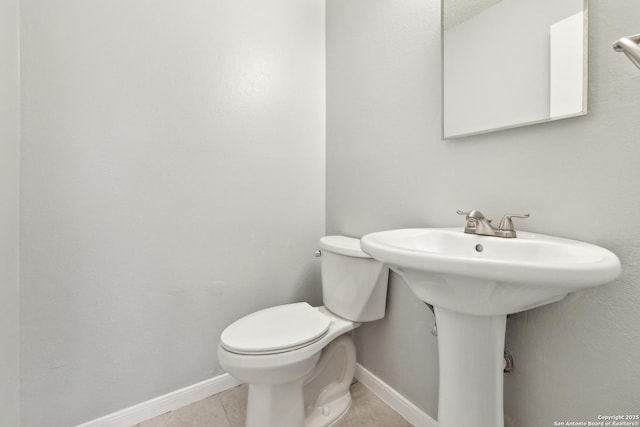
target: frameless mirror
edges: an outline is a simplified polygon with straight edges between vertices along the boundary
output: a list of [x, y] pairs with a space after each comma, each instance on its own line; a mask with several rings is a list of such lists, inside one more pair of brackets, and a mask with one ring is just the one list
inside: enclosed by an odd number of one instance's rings
[[587, 114], [587, 0], [442, 0], [443, 98], [443, 138], [448, 139]]

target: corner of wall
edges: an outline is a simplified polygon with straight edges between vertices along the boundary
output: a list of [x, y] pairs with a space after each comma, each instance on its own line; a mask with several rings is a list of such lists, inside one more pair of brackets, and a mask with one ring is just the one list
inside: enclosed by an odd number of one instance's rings
[[0, 0], [0, 62], [4, 65], [0, 69], [0, 142], [0, 195], [3, 201], [0, 205], [0, 350], [0, 384], [4, 384], [0, 391], [0, 410], [4, 425], [19, 426], [19, 245], [18, 241], [19, 203], [19, 153], [20, 131], [20, 83], [19, 0]]

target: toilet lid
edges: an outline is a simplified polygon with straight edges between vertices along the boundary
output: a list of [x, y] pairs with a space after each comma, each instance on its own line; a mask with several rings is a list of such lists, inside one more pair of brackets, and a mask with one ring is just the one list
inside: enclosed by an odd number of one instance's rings
[[244, 354], [267, 354], [288, 351], [308, 345], [316, 341], [326, 334], [329, 328], [331, 319], [314, 308], [304, 302], [278, 306], [265, 309], [246, 316], [229, 325], [223, 332], [221, 336], [221, 346], [229, 351]]

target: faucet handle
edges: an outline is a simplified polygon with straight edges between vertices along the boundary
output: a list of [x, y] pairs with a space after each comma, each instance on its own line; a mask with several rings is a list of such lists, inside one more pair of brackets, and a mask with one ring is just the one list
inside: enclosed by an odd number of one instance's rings
[[511, 219], [514, 218], [529, 218], [530, 214], [506, 214], [500, 221], [498, 229], [496, 233], [503, 237], [516, 237], [516, 232], [513, 223]]
[[464, 232], [469, 234], [473, 234], [494, 235], [493, 228], [491, 225], [491, 220], [487, 219], [480, 211], [476, 210], [465, 211], [457, 210], [456, 213], [460, 215], [466, 215], [466, 224]]
[[458, 210], [455, 212], [459, 215], [464, 215], [468, 219], [472, 218], [475, 219], [485, 219], [484, 215], [479, 211], [478, 210], [474, 210], [466, 211]]

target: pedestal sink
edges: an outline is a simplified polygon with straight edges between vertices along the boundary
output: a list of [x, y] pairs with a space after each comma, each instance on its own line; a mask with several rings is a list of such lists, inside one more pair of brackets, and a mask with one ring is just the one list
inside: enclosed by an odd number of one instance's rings
[[372, 257], [386, 264], [406, 281], [412, 291], [422, 300], [434, 306], [438, 335], [440, 383], [438, 423], [439, 427], [475, 426], [480, 427], [504, 427], [503, 410], [503, 358], [506, 315], [561, 300], [570, 292], [607, 283], [617, 278], [622, 270], [617, 256], [606, 249], [588, 243], [520, 231], [517, 238], [504, 238], [465, 234], [462, 228], [424, 228], [392, 230], [368, 234], [361, 238], [362, 249]]

